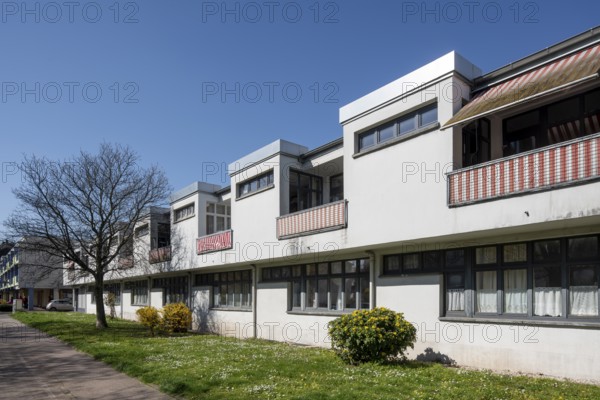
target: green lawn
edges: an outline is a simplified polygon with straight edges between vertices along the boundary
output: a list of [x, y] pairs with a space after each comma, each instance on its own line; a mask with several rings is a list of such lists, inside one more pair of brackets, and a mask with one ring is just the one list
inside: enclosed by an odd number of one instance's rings
[[94, 316], [78, 313], [29, 312], [16, 314], [16, 319], [59, 338], [124, 372], [145, 382], [157, 385], [163, 391], [191, 399], [275, 399], [279, 398], [300, 399], [482, 399], [600, 399], [600, 387], [553, 380], [498, 375], [487, 372], [476, 372], [430, 364], [412, 362], [399, 365], [372, 365], [350, 366], [343, 364], [330, 350], [295, 346], [259, 340], [240, 340], [210, 335], [187, 334], [178, 336], [149, 338], [143, 327], [134, 322], [119, 320], [112, 321], [108, 330], [98, 332], [94, 327]]

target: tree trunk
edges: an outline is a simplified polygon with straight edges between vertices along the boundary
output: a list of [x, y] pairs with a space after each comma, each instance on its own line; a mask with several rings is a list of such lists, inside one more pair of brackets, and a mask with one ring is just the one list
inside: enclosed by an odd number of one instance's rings
[[102, 280], [96, 279], [96, 283], [94, 293], [96, 304], [96, 329], [103, 329], [108, 328], [108, 324], [106, 318], [103, 297], [103, 284]]

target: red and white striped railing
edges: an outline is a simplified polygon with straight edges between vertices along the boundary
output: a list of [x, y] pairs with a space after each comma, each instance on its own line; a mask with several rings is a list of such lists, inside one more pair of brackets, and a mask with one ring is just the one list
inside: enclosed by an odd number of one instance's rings
[[197, 254], [201, 254], [228, 249], [232, 248], [233, 244], [232, 238], [233, 230], [228, 230], [205, 236], [197, 239]]
[[600, 178], [600, 134], [596, 134], [508, 157], [483, 164], [450, 172], [448, 176], [448, 206], [457, 206], [535, 191], [544, 190]]
[[158, 248], [149, 250], [149, 263], [157, 263], [161, 262], [170, 261], [171, 259], [171, 249], [172, 248], [169, 246]]
[[331, 203], [276, 218], [277, 234], [278, 239], [282, 239], [290, 237], [300, 236], [327, 230], [343, 229], [347, 226], [347, 200], [342, 200]]

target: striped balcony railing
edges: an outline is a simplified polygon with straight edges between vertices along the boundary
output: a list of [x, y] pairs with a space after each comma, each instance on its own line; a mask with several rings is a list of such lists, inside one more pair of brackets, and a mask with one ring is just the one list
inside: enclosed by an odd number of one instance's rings
[[467, 168], [461, 169], [448, 173], [448, 203], [450, 207], [459, 206], [511, 196], [545, 190], [572, 185], [600, 178], [600, 132], [596, 134], [508, 157]]
[[153, 264], [156, 263], [168, 261], [172, 260], [171, 259], [171, 249], [170, 245], [165, 247], [158, 248], [149, 250], [149, 263]]
[[225, 231], [219, 232], [201, 237], [197, 239], [197, 253], [198, 255], [221, 250], [229, 249], [233, 247], [233, 243], [232, 238], [233, 234], [233, 230], [227, 230]]
[[278, 217], [276, 221], [277, 235], [278, 239], [283, 239], [311, 234], [326, 231], [347, 228], [347, 200], [341, 200], [336, 202], [326, 204], [309, 209]]

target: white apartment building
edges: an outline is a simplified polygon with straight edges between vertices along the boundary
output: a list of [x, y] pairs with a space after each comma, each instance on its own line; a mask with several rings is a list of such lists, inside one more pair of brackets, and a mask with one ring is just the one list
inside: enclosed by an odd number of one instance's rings
[[[241, 337], [253, 337], [328, 347], [327, 323], [345, 312], [381, 306], [399, 311], [418, 328], [418, 339], [410, 358], [452, 360], [460, 365], [545, 374], [570, 378], [595, 379], [600, 375], [600, 319], [599, 310], [600, 242], [600, 31], [596, 28], [487, 74], [453, 51], [339, 109], [343, 137], [313, 150], [280, 139], [230, 164], [230, 188], [196, 182], [172, 194], [170, 209], [155, 209], [136, 227], [135, 260], [106, 286], [119, 295], [118, 315], [134, 319], [136, 309], [147, 304], [159, 308], [168, 302], [185, 301], [194, 312], [194, 329]], [[73, 281], [80, 312], [95, 312], [85, 281]]]

